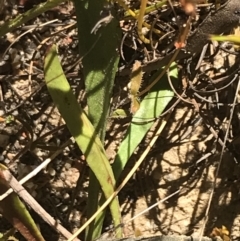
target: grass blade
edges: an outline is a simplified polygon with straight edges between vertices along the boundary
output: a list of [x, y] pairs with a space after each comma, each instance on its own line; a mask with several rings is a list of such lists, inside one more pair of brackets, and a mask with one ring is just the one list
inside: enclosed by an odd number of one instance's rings
[[[52, 46], [45, 59], [44, 68], [44, 73], [47, 86], [50, 94], [59, 111], [64, 119], [69, 130], [79, 147], [86, 157], [87, 162], [100, 184], [106, 198], [107, 198], [113, 193], [115, 185], [115, 179], [110, 165], [101, 142], [88, 118], [81, 108], [74, 95], [61, 67], [56, 49], [56, 46]], [[120, 210], [117, 198], [115, 198], [110, 205], [110, 209], [115, 225], [120, 224]]]
[[214, 35], [210, 35], [210, 39], [214, 41], [214, 40], [217, 41], [221, 42], [228, 41], [233, 43], [237, 45], [240, 45], [240, 36], [234, 35], [228, 35], [222, 36]]
[[[168, 80], [166, 74], [165, 74], [161, 80], [156, 84], [150, 92], [143, 100], [140, 105], [140, 108], [133, 117], [130, 125], [128, 129], [125, 137], [120, 146], [116, 157], [113, 166], [113, 170], [116, 180], [118, 179], [127, 162], [134, 151], [146, 134], [151, 127], [157, 117], [161, 114], [173, 97], [174, 93], [168, 84]], [[175, 83], [177, 78], [178, 73], [176, 65], [172, 65], [169, 73]], [[151, 78], [153, 79], [160, 74], [158, 73]]]

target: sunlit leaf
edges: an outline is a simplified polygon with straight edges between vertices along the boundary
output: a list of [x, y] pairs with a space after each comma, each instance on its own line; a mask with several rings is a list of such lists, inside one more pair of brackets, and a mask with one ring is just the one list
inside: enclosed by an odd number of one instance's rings
[[[117, 180], [125, 166], [127, 162], [136, 148], [140, 143], [146, 134], [153, 124], [156, 118], [158, 118], [166, 107], [173, 97], [174, 93], [169, 85], [168, 80], [166, 74], [153, 88], [149, 93], [143, 100], [140, 105], [139, 109], [133, 117], [130, 126], [129, 126], [125, 137], [122, 142], [120, 146], [116, 157], [113, 165], [113, 169], [116, 180]], [[176, 64], [172, 65], [169, 73], [171, 77], [173, 82], [176, 82], [177, 80], [178, 73]], [[159, 73], [158, 73], [152, 77], [153, 81]]]
[[[65, 121], [70, 132], [75, 139], [79, 147], [86, 157], [87, 163], [98, 180], [104, 193], [106, 198], [112, 195], [115, 185], [115, 179], [110, 165], [105, 153], [105, 151], [100, 140], [96, 134], [92, 125], [85, 113], [80, 106], [63, 72], [57, 53], [56, 46], [53, 45], [47, 54], [44, 65], [44, 73], [47, 86], [49, 92], [61, 115]], [[117, 198], [115, 198], [110, 205], [111, 212], [115, 226], [121, 223], [120, 214], [120, 210]]]

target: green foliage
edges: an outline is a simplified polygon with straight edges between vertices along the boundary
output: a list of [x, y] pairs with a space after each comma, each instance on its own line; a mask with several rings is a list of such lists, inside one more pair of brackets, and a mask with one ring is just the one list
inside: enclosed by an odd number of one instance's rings
[[[70, 132], [75, 139], [79, 147], [85, 156], [88, 164], [101, 186], [106, 198], [107, 198], [113, 194], [115, 186], [115, 179], [109, 162], [105, 154], [105, 152], [101, 142], [88, 118], [78, 103], [64, 74], [60, 63], [58, 57], [56, 46], [52, 46], [45, 59], [44, 68], [44, 74], [48, 90], [62, 117], [63, 117]], [[120, 213], [120, 209], [117, 198], [115, 198], [110, 205], [111, 212], [115, 226], [119, 225], [121, 222]]]
[[[106, 4], [106, 0], [82, 0], [84, 1], [74, 0], [77, 18], [79, 47], [80, 54], [84, 57], [82, 61], [83, 67], [84, 80], [86, 88], [88, 108], [88, 116], [94, 127], [102, 142], [104, 142], [105, 136], [106, 121], [109, 113], [110, 100], [114, 81], [119, 60], [118, 48], [120, 44], [120, 28], [117, 20], [113, 18], [113, 20], [110, 11], [105, 9]], [[98, 207], [99, 185], [93, 173], [90, 173], [89, 195], [87, 207], [87, 213], [89, 219]], [[101, 233], [102, 225], [104, 218], [104, 212], [90, 225], [86, 235], [86, 240], [92, 240], [98, 238]], [[104, 15], [109, 15], [109, 19], [105, 25], [93, 33], [93, 29], [103, 16], [101, 16], [102, 11]], [[122, 237], [120, 232], [118, 237]]]
[[[109, 17], [103, 26], [93, 32], [92, 30], [102, 17], [101, 13], [104, 9], [106, 4], [106, 0], [74, 0], [76, 10], [79, 41], [79, 49], [82, 60], [84, 80], [87, 95], [88, 111], [88, 117], [84, 112], [77, 101], [67, 81], [62, 69], [55, 46], [52, 46], [46, 56], [44, 66], [44, 73], [47, 86], [50, 94], [60, 113], [64, 119], [69, 130], [81, 150], [84, 154], [91, 170], [90, 176], [87, 211], [89, 217], [93, 214], [104, 201], [114, 192], [116, 183], [115, 178], [119, 177], [122, 171], [133, 152], [151, 127], [155, 120], [162, 112], [174, 95], [168, 85], [166, 76], [154, 87], [141, 103], [139, 102], [138, 93], [142, 80], [142, 73], [140, 63], [137, 79], [133, 79], [129, 94], [132, 101], [132, 113], [135, 113], [125, 138], [122, 143], [112, 169], [106, 156], [103, 145], [105, 138], [105, 132], [107, 121], [109, 117], [110, 100], [112, 96], [112, 89], [116, 75], [119, 59], [119, 54], [118, 49], [120, 45], [121, 36], [121, 32], [118, 21], [114, 16], [114, 13], [109, 11]], [[65, 1], [62, 0], [49, 0], [43, 3], [7, 22], [0, 27], [0, 36], [4, 36], [7, 32], [11, 31], [30, 20]], [[86, 240], [94, 240], [101, 234], [102, 224], [106, 214], [103, 211], [92, 224], [86, 233]], [[0, 203], [0, 210], [2, 205], [6, 205], [6, 201], [9, 200], [19, 208], [21, 215], [24, 215], [28, 225], [31, 219], [21, 202], [15, 194], [12, 194]], [[116, 197], [110, 204], [110, 210], [115, 226], [119, 225], [121, 221], [119, 202]], [[125, 117], [129, 114], [124, 110], [116, 110], [111, 117], [120, 118]], [[38, 240], [43, 240], [40, 234], [34, 228], [28, 232], [35, 234]], [[4, 216], [10, 220], [13, 216], [13, 212], [6, 209]], [[176, 66], [173, 66], [170, 75], [175, 78], [177, 77]], [[0, 183], [0, 191], [2, 192], [8, 188], [6, 183]], [[118, 230], [117, 237], [121, 237], [122, 233]], [[99, 200], [101, 192], [103, 190], [104, 196]], [[13, 121], [9, 117], [8, 122]], [[165, 3], [165, 0], [159, 4]], [[35, 227], [33, 222], [32, 226]]]
[[[130, 125], [128, 129], [125, 137], [120, 146], [116, 157], [113, 166], [113, 171], [117, 181], [119, 177], [127, 162], [136, 148], [142, 140], [155, 121], [155, 118], [158, 118], [164, 110], [173, 97], [174, 93], [168, 83], [167, 75], [165, 74], [161, 80], [157, 83], [149, 93], [143, 100], [140, 105], [140, 107], [133, 117]], [[170, 75], [174, 82], [176, 82], [178, 74], [177, 67], [174, 63], [171, 67], [169, 75]], [[155, 80], [156, 76], [163, 70], [161, 68], [152, 78], [151, 82]]]

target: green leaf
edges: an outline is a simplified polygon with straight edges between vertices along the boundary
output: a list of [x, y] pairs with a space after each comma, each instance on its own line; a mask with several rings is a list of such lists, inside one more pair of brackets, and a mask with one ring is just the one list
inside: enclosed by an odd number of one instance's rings
[[[25, 206], [18, 197], [16, 193], [12, 193], [0, 202], [0, 212], [27, 240], [32, 241], [44, 241], [44, 239], [41, 234], [34, 221], [27, 210]], [[8, 168], [1, 164], [0, 165], [0, 195], [4, 194], [10, 187], [8, 183], [5, 179], [3, 174], [1, 170], [5, 170]]]
[[[164, 110], [173, 97], [174, 93], [169, 85], [168, 80], [165, 74], [162, 79], [156, 84], [150, 92], [143, 100], [140, 105], [139, 109], [133, 117], [130, 126], [129, 126], [125, 137], [120, 146], [116, 157], [112, 167], [116, 179], [117, 181], [126, 164], [129, 159], [136, 148], [142, 140], [155, 121], [155, 118], [158, 118]], [[177, 68], [176, 64], [172, 64], [169, 75], [171, 76], [172, 81], [176, 83], [178, 74]], [[152, 77], [152, 81], [158, 76], [162, 69]]]
[[[119, 61], [119, 54], [118, 49], [120, 45], [121, 37], [121, 31], [119, 25], [118, 20], [112, 17], [113, 11], [110, 11], [105, 8], [109, 3], [105, 0], [74, 0], [77, 18], [78, 31], [79, 49], [82, 58], [83, 72], [87, 95], [88, 111], [89, 118], [93, 125], [102, 142], [104, 142], [105, 136], [105, 131], [107, 120], [109, 113], [110, 100], [112, 93], [112, 89]], [[94, 175], [90, 172], [89, 188], [87, 204], [87, 213], [88, 219], [98, 208], [98, 196], [100, 195], [99, 184]], [[101, 213], [89, 227], [86, 233], [86, 240], [92, 240], [96, 239], [101, 235], [102, 223], [104, 219], [104, 213]], [[101, 19], [108, 15], [111, 21], [104, 24], [93, 34], [92, 30]], [[118, 237], [122, 236], [120, 232]]]
[[75, 3], [77, 18], [79, 41], [79, 50], [82, 57], [83, 55], [82, 65], [87, 95], [88, 109], [88, 114], [91, 121], [102, 141], [104, 140], [105, 133], [106, 119], [108, 116], [112, 89], [119, 61], [119, 55], [118, 48], [120, 44], [120, 38], [121, 34], [118, 21], [114, 18], [106, 25], [104, 24], [95, 34], [90, 32], [101, 18], [103, 18], [100, 13], [105, 10], [104, 16], [112, 13], [104, 9], [105, 5], [107, 4], [105, 0], [99, 0], [95, 1], [91, 0], [81, 0], [83, 1], [76, 0]]
[[[107, 198], [113, 194], [115, 186], [115, 179], [110, 165], [101, 142], [96, 133], [91, 123], [77, 101], [65, 76], [62, 69], [55, 46], [52, 46], [49, 51], [45, 59], [44, 66], [44, 74], [48, 90], [53, 100], [62, 116], [63, 117], [70, 132], [75, 139], [79, 147], [86, 157], [87, 162], [95, 176], [99, 182], [106, 198]], [[117, 198], [115, 198], [110, 205], [110, 209], [114, 222], [115, 226], [120, 224], [121, 220], [120, 215], [120, 209]]]
[[214, 35], [210, 35], [210, 39], [213, 40], [222, 42], [225, 41], [233, 42], [235, 44], [240, 45], [240, 37], [235, 35], [220, 36]]

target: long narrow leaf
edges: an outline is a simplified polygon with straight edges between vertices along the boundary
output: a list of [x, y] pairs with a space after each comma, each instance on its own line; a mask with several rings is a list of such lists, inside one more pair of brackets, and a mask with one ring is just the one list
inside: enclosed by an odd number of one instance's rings
[[[77, 18], [78, 31], [79, 49], [80, 53], [83, 58], [82, 62], [84, 79], [87, 94], [88, 112], [89, 118], [93, 125], [102, 142], [104, 142], [105, 134], [105, 129], [109, 112], [110, 100], [112, 92], [112, 89], [119, 60], [119, 54], [118, 49], [120, 45], [120, 29], [118, 21], [112, 16], [113, 12], [108, 8], [108, 4], [106, 0], [74, 0]], [[98, 209], [99, 184], [93, 173], [90, 172], [90, 176], [88, 192], [89, 196], [87, 203], [87, 214], [90, 218], [94, 212]], [[99, 237], [101, 233], [102, 225], [105, 216], [103, 211], [89, 227], [86, 233], [86, 240], [93, 240]], [[101, 23], [100, 25], [101, 20], [105, 20]], [[122, 235], [119, 232], [119, 237]]]
[[[119, 55], [118, 48], [120, 44], [120, 29], [117, 19], [112, 18], [110, 10], [104, 8], [106, 4], [106, 0], [99, 0], [95, 1], [89, 0], [83, 0], [81, 1], [77, 0], [75, 1], [79, 40], [79, 48], [81, 56], [83, 56], [82, 62], [83, 66], [83, 72], [87, 95], [88, 109], [88, 115], [101, 140], [104, 140], [105, 133], [106, 119], [108, 116], [112, 88], [117, 70], [119, 59]], [[99, 29], [94, 33], [92, 31], [99, 21], [104, 17], [108, 14], [111, 21], [107, 24], [103, 23], [99, 25]]]
[[[134, 151], [146, 134], [153, 124], [156, 118], [160, 116], [163, 111], [174, 96], [174, 93], [168, 83], [166, 74], [154, 87], [150, 92], [143, 100], [141, 103], [140, 108], [133, 117], [130, 125], [128, 129], [125, 137], [120, 146], [116, 157], [113, 166], [113, 170], [116, 180], [118, 179], [127, 162]], [[178, 76], [177, 66], [173, 65], [170, 70], [170, 75], [173, 81], [176, 82], [177, 74]], [[159, 73], [155, 74], [152, 79], [154, 80]]]
[[[81, 108], [75, 97], [67, 80], [63, 72], [56, 49], [56, 46], [52, 46], [45, 59], [44, 68], [44, 73], [47, 86], [50, 94], [59, 111], [64, 119], [69, 130], [79, 147], [86, 157], [87, 162], [100, 184], [106, 198], [107, 198], [113, 193], [115, 185], [115, 179], [110, 165], [105, 153], [105, 151], [100, 140], [97, 136], [91, 123], [86, 115]], [[110, 208], [114, 223], [116, 225], [120, 224], [120, 210], [117, 198], [116, 198], [111, 202]]]

